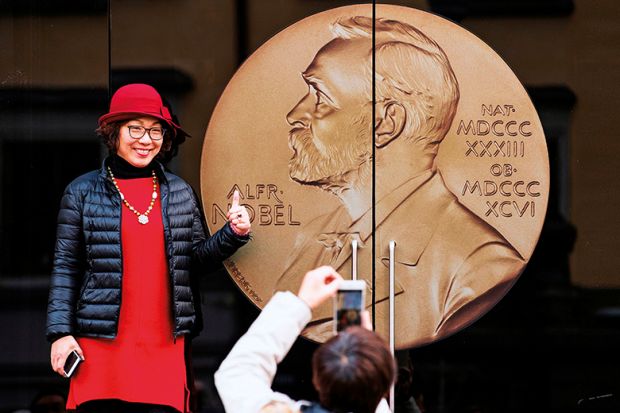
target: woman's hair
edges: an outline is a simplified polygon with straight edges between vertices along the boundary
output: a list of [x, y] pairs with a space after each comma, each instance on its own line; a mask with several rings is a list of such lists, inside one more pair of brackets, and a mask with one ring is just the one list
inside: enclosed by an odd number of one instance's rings
[[[127, 119], [105, 124], [96, 129], [95, 131], [108, 149], [110, 153], [115, 153], [118, 147], [119, 135], [121, 126], [132, 119]], [[166, 122], [161, 121], [159, 122], [166, 132], [164, 134], [162, 146], [157, 158], [165, 162], [171, 159], [176, 153], [178, 145], [173, 145], [174, 135], [174, 130], [167, 125]]]
[[380, 401], [386, 394], [395, 378], [395, 362], [389, 350], [384, 342], [377, 334], [360, 327], [350, 327], [321, 345], [315, 352], [312, 359], [313, 377], [313, 384], [317, 389], [322, 406], [334, 412], [373, 413]]

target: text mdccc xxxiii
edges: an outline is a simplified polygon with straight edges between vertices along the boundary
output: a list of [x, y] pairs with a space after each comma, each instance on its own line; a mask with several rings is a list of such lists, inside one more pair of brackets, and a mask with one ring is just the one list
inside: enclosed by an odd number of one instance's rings
[[[252, 302], [262, 308], [277, 290], [297, 291], [305, 271], [320, 265], [331, 265], [350, 279], [355, 256], [357, 278], [367, 281], [367, 305], [372, 314], [377, 332], [388, 340], [392, 318], [394, 346], [405, 349], [430, 343], [462, 330], [491, 309], [515, 283], [530, 258], [542, 227], [549, 194], [549, 164], [543, 129], [526, 91], [504, 61], [480, 39], [452, 22], [418, 10], [398, 6], [358, 5], [332, 9], [295, 23], [266, 42], [241, 66], [222, 94], [211, 119], [204, 142], [201, 169], [201, 189], [208, 226], [212, 231], [223, 224], [234, 190], [240, 190], [241, 202], [250, 210], [256, 243], [224, 263], [232, 278]], [[316, 341], [325, 341], [333, 332], [331, 303], [316, 310], [303, 336]], [[390, 255], [390, 241], [396, 246]]]

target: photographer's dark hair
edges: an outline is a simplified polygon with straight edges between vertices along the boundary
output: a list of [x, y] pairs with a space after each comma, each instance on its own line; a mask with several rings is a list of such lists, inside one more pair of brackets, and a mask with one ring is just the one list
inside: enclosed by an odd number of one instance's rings
[[380, 401], [387, 393], [395, 378], [395, 362], [386, 344], [377, 334], [360, 327], [349, 327], [344, 331], [327, 341], [316, 350], [312, 358], [313, 378], [313, 383], [318, 392], [321, 405], [333, 412], [338, 413], [354, 412], [359, 413], [374, 413]]

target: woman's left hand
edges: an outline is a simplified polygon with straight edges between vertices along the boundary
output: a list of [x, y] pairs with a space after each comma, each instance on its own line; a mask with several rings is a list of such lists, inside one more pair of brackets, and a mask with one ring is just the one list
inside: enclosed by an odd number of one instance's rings
[[239, 198], [240, 200], [239, 192], [235, 189], [233, 196], [232, 204], [227, 214], [227, 218], [230, 223], [231, 228], [235, 234], [241, 236], [245, 236], [249, 234], [251, 230], [251, 225], [249, 215], [245, 207], [239, 204]]

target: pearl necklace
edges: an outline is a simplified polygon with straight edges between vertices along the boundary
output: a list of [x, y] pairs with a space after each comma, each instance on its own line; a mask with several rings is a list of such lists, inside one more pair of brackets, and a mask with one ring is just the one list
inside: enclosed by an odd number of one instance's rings
[[157, 190], [157, 182], [158, 182], [156, 174], [154, 170], [152, 171], [153, 183], [153, 191], [150, 204], [145, 212], [141, 213], [134, 208], [125, 198], [124, 194], [122, 193], [112, 172], [110, 167], [108, 165], [107, 169], [113, 184], [118, 192], [122, 201], [129, 210], [137, 215], [139, 223], [144, 225], [149, 222], [148, 216], [153, 208], [156, 199], [158, 195]]

